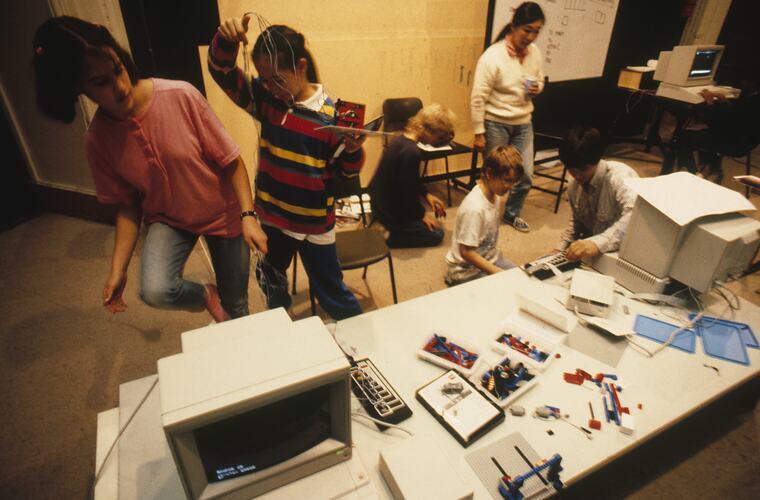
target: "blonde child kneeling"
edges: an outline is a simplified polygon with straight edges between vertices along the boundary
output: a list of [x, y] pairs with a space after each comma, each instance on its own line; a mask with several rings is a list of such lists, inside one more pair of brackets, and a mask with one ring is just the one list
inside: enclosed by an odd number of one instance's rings
[[490, 151], [484, 162], [481, 177], [477, 184], [462, 202], [457, 213], [451, 247], [446, 256], [448, 268], [445, 280], [447, 285], [452, 286], [511, 268], [516, 266], [502, 256], [497, 244], [499, 227], [498, 198], [509, 192], [515, 182], [523, 176], [522, 157], [515, 146], [499, 146]]

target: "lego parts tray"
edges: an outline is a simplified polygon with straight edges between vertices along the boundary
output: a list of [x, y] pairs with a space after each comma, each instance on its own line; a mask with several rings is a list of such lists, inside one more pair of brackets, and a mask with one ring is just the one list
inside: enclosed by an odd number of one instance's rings
[[454, 338], [439, 331], [433, 333], [425, 342], [417, 352], [418, 357], [444, 368], [456, 370], [466, 377], [470, 377], [480, 362], [481, 350], [473, 348], [470, 344], [465, 344]]
[[508, 355], [513, 356], [542, 372], [550, 365], [555, 358], [557, 350], [557, 343], [553, 343], [531, 332], [531, 325], [523, 324], [515, 318], [508, 318], [501, 323], [497, 331], [492, 337], [491, 346], [492, 350], [501, 355]]
[[522, 358], [510, 353], [496, 361], [489, 358], [482, 360], [474, 375], [469, 378], [477, 388], [496, 404], [505, 409], [538, 384], [541, 373], [532, 366], [523, 362]]

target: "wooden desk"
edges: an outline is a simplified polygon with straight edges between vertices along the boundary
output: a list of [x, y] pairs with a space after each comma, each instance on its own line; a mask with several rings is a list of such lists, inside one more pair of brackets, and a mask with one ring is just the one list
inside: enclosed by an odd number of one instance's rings
[[[622, 400], [637, 419], [634, 436], [622, 435], [615, 425], [603, 422], [601, 431], [595, 431], [591, 442], [579, 431], [562, 422], [546, 422], [526, 416], [522, 417], [507, 416], [506, 420], [466, 450], [414, 399], [415, 390], [442, 373], [443, 369], [417, 358], [416, 351], [435, 330], [462, 339], [486, 352], [500, 322], [517, 310], [514, 298], [517, 292], [537, 283], [517, 268], [339, 322], [334, 333], [338, 340], [357, 349], [356, 358], [369, 356], [415, 413], [401, 425], [415, 433], [433, 438], [454, 470], [473, 489], [476, 498], [487, 499], [492, 497], [466, 462], [465, 455], [518, 430], [543, 458], [557, 452], [563, 456], [561, 479], [567, 484], [573, 484], [618, 457], [636, 448], [715, 400], [749, 382], [760, 374], [760, 350], [749, 349], [751, 366], [740, 365], [705, 356], [699, 345], [693, 355], [668, 347], [650, 360], [628, 346], [623, 352], [615, 366], [609, 366], [581, 350], [600, 338], [583, 327], [576, 327], [568, 337], [569, 345], [559, 345], [560, 359], [555, 359], [542, 375], [537, 386], [517, 401], [530, 413], [536, 406], [548, 404], [561, 408], [575, 422], [583, 423], [589, 418], [588, 403], [591, 399], [599, 410], [599, 392], [565, 383], [561, 374], [581, 368], [593, 374], [600, 372], [617, 374], [624, 389]], [[352, 428], [357, 452], [379, 497], [390, 498], [390, 492], [378, 473], [378, 452], [408, 438], [393, 429], [381, 434], [373, 425], [357, 419]], [[621, 312], [622, 303], [617, 303], [610, 319], [632, 325], [636, 312], [656, 316], [658, 308], [617, 297], [628, 305], [630, 315]], [[742, 300], [742, 309], [735, 319], [751, 324], [756, 331], [760, 331], [760, 308]], [[544, 284], [543, 290], [546, 300], [563, 297], [565, 288]], [[104, 477], [111, 481], [136, 479], [116, 477], [112, 462]], [[712, 311], [720, 312], [724, 306], [711, 298], [705, 305]], [[99, 436], [108, 430], [99, 428], [98, 454], [107, 443]], [[112, 491], [104, 478], [99, 486], [102, 491]], [[719, 367], [720, 375], [705, 367], [703, 363]], [[652, 349], [657, 343], [639, 339], [642, 344]], [[550, 427], [554, 432], [553, 437], [546, 434]], [[443, 478], [450, 471], [439, 471]], [[116, 497], [103, 494], [100, 499]]]

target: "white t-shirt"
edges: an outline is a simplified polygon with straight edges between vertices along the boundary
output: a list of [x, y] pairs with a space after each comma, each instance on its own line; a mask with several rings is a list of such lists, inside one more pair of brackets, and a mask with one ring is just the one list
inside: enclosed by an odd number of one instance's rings
[[464, 281], [480, 273], [479, 269], [464, 260], [461, 255], [459, 244], [477, 248], [477, 253], [490, 262], [495, 264], [501, 254], [497, 246], [499, 230], [499, 213], [497, 205], [499, 198], [495, 197], [495, 203], [490, 202], [485, 196], [479, 183], [462, 201], [457, 213], [451, 247], [445, 258], [448, 266], [448, 277], [455, 281]]

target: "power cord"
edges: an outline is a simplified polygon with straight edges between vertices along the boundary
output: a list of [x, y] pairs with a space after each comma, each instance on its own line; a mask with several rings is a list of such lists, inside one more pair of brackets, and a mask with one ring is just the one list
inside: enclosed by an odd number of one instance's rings
[[101, 477], [103, 471], [116, 445], [131, 422], [143, 405], [151, 393], [158, 383], [158, 378], [157, 376], [142, 398], [133, 412], [120, 430], [107, 452], [101, 464], [98, 468], [90, 484], [87, 497], [92, 500], [94, 500], [95, 488]]

